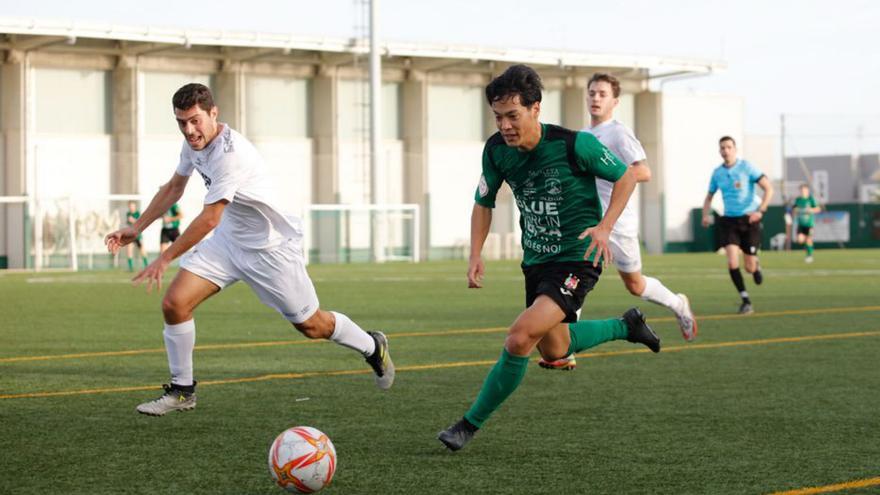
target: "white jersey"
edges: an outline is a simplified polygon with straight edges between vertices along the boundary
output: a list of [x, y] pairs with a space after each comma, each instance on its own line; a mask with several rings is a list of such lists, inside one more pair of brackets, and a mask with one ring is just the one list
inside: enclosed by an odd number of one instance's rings
[[[630, 129], [618, 121], [611, 119], [596, 126], [585, 128], [584, 131], [591, 133], [626, 165], [646, 159], [645, 151]], [[639, 220], [638, 213], [634, 205], [634, 192], [615, 224], [613, 228], [613, 233], [629, 236], [638, 236], [639, 226]], [[597, 177], [596, 182], [604, 215], [608, 207], [613, 187], [613, 183]]]
[[204, 200], [204, 204], [212, 204], [222, 200], [228, 201], [219, 224], [213, 234], [224, 236], [226, 241], [246, 250], [260, 250], [276, 248], [289, 239], [299, 243], [302, 239], [302, 225], [299, 218], [284, 214], [276, 205], [274, 185], [271, 181], [262, 158], [251, 142], [225, 124], [221, 124], [220, 133], [202, 150], [195, 151], [184, 141], [177, 173], [184, 176], [190, 176], [195, 168], [201, 175], [208, 190]]

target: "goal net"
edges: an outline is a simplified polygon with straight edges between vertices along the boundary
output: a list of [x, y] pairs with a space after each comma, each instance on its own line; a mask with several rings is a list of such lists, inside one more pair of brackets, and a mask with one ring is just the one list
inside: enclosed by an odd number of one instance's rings
[[120, 256], [125, 256], [125, 247], [117, 256], [109, 255], [103, 241], [105, 235], [125, 225], [129, 202], [133, 201], [141, 208], [141, 197], [137, 195], [111, 195], [99, 197], [79, 197], [35, 198], [23, 196], [0, 196], [0, 240], [4, 241], [8, 252], [0, 254], [5, 257], [8, 266], [36, 270], [70, 270], [106, 268], [118, 265]]
[[304, 216], [306, 256], [309, 263], [338, 263], [403, 261], [418, 262], [420, 257], [420, 237], [419, 204], [386, 204], [366, 205], [314, 204], [307, 207]]

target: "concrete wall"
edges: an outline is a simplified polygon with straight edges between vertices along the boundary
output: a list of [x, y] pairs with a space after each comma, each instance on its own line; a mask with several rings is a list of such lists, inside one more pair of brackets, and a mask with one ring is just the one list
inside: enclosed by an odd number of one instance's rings
[[[330, 58], [318, 65], [308, 61], [283, 65], [229, 59], [165, 57], [161, 53], [121, 57], [40, 53], [36, 65], [43, 74], [28, 82], [29, 66], [25, 55], [7, 57], [0, 80], [3, 166], [0, 185], [4, 194], [41, 194], [46, 195], [138, 193], [146, 202], [174, 173], [182, 142], [171, 113], [170, 96], [184, 83], [198, 81], [213, 87], [222, 119], [249, 137], [261, 152], [282, 191], [283, 207], [298, 215], [311, 203], [367, 203], [370, 194], [369, 169], [362, 137], [350, 135], [363, 104], [340, 93], [340, 83], [358, 76], [357, 69]], [[422, 205], [422, 240], [425, 251], [465, 247], [469, 241], [469, 221], [485, 138], [496, 130], [482, 91], [491, 74], [448, 71], [416, 65], [410, 70], [388, 70], [383, 91], [383, 124], [379, 200], [387, 203], [410, 202]], [[686, 210], [701, 202], [712, 166], [718, 163], [717, 139], [720, 134], [742, 135], [741, 101], [731, 97], [636, 95], [637, 85], [630, 80], [615, 117], [635, 129], [646, 149], [658, 183], [640, 188], [641, 209], [652, 214], [643, 224], [646, 244], [662, 247], [662, 240], [686, 240]], [[588, 121], [583, 78], [548, 73], [543, 120], [579, 129]], [[492, 232], [505, 240], [518, 239], [517, 213], [507, 189], [500, 191]], [[0, 255], [23, 251], [20, 222], [13, 224], [22, 214], [7, 206], [0, 222]], [[181, 202], [185, 228], [202, 207], [205, 186], [194, 176]], [[337, 244], [338, 224], [315, 230], [312, 246]], [[73, 104], [61, 114], [83, 114], [74, 128], [53, 117], [55, 106]], [[158, 246], [158, 225], [145, 232], [145, 243], [151, 252]], [[62, 81], [76, 81], [76, 98], [57, 98], [73, 86]]]

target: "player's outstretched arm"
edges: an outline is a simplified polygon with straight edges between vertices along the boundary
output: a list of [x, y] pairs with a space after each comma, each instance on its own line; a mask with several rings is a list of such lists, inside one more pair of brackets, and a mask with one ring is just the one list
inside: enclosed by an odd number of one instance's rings
[[613, 261], [612, 255], [608, 243], [613, 226], [622, 212], [635, 188], [637, 181], [636, 173], [633, 167], [628, 167], [626, 172], [615, 182], [606, 212], [599, 224], [587, 229], [578, 236], [579, 240], [591, 236], [591, 242], [586, 251], [584, 258], [588, 259], [595, 250], [593, 265], [597, 266], [601, 257], [603, 264]]
[[481, 255], [482, 249], [490, 229], [492, 218], [492, 209], [475, 203], [472, 213], [471, 224], [471, 236], [470, 247], [469, 266], [467, 275], [469, 288], [481, 288], [485, 268]]
[[160, 187], [147, 208], [133, 224], [108, 234], [105, 238], [105, 244], [110, 252], [114, 254], [123, 246], [132, 242], [154, 221], [162, 216], [182, 196], [189, 178], [175, 173], [169, 182]]
[[219, 224], [225, 207], [228, 201], [222, 200], [215, 203], [205, 205], [202, 211], [179, 237], [155, 260], [151, 263], [131, 280], [136, 283], [146, 282], [149, 293], [155, 284], [157, 290], [161, 289], [162, 277], [169, 264], [200, 241]]

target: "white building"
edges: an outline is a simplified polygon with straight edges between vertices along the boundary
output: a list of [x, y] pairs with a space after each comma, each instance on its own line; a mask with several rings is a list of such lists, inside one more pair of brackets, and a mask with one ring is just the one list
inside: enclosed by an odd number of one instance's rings
[[[107, 199], [110, 195], [138, 194], [146, 199], [173, 174], [182, 141], [172, 116], [170, 97], [179, 86], [196, 80], [213, 88], [222, 120], [249, 137], [261, 151], [286, 194], [286, 207], [296, 214], [312, 204], [362, 204], [370, 202], [369, 142], [366, 135], [368, 92], [366, 46], [351, 40], [295, 37], [254, 33], [145, 28], [0, 18], [0, 147], [0, 193], [12, 202], [0, 205], [0, 265], [13, 268], [34, 266], [34, 205], [55, 198]], [[639, 189], [644, 243], [650, 252], [661, 252], [669, 245], [690, 240], [689, 210], [702, 202], [711, 168], [718, 163], [717, 138], [724, 134], [743, 137], [742, 100], [728, 97], [669, 96], [649, 90], [666, 78], [710, 73], [724, 67], [718, 62], [671, 58], [398, 43], [382, 44], [382, 144], [378, 191], [379, 202], [419, 204], [421, 259], [435, 259], [461, 255], [469, 237], [469, 217], [485, 139], [495, 131], [493, 118], [482, 93], [486, 83], [512, 63], [526, 63], [537, 69], [546, 83], [541, 120], [581, 129], [589, 119], [585, 100], [587, 79], [598, 70], [620, 77], [624, 92], [617, 118], [635, 129], [647, 151], [655, 179]], [[493, 253], [511, 255], [505, 245], [518, 242], [516, 214], [508, 191], [501, 194], [493, 228]], [[202, 187], [194, 179], [180, 205], [190, 219], [201, 209]], [[341, 233], [323, 228], [312, 232], [311, 248], [336, 244]], [[71, 228], [99, 239], [98, 222], [82, 222]], [[158, 246], [158, 228], [144, 234], [150, 252]]]

